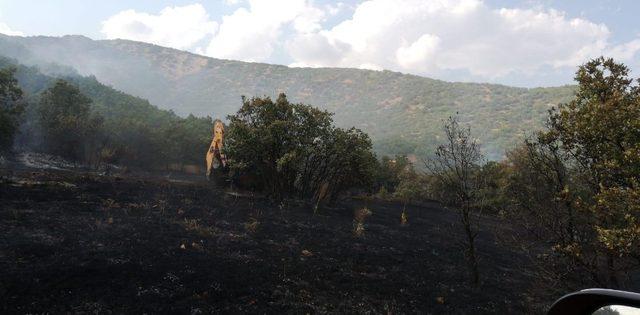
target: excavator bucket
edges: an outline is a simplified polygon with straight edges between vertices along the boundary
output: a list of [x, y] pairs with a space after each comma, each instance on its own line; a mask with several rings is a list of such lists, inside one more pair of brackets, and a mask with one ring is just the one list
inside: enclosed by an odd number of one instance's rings
[[219, 120], [215, 120], [213, 130], [213, 138], [209, 148], [206, 155], [206, 173], [207, 179], [211, 179], [212, 175], [216, 169], [226, 169], [226, 157], [222, 152], [224, 140], [224, 124]]

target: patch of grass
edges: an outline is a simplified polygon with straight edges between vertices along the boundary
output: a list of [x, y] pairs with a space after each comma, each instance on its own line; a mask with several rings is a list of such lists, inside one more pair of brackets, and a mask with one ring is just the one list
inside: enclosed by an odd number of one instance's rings
[[20, 219], [20, 212], [18, 208], [12, 207], [10, 211], [11, 211], [12, 216], [15, 221], [19, 221]]
[[163, 198], [158, 198], [157, 200], [157, 204], [153, 207], [157, 207], [159, 210], [161, 214], [165, 214], [168, 204], [167, 200]]
[[179, 221], [179, 224], [184, 227], [187, 231], [191, 231], [196, 233], [200, 236], [205, 237], [212, 237], [216, 235], [220, 231], [214, 227], [202, 225], [198, 219], [189, 219], [185, 218], [183, 221]]
[[120, 204], [113, 199], [109, 198], [105, 200], [103, 200], [103, 206], [108, 209], [120, 208]]
[[354, 235], [357, 237], [361, 237], [363, 236], [365, 231], [365, 227], [364, 223], [366, 219], [367, 218], [372, 215], [372, 211], [366, 207], [362, 208], [354, 211], [353, 230]]
[[406, 213], [407, 212], [403, 210], [401, 214], [401, 225], [403, 226], [407, 224], [408, 222], [408, 217]]
[[249, 233], [252, 234], [256, 233], [257, 229], [258, 230], [260, 223], [256, 218], [250, 218], [249, 222], [246, 222], [244, 225], [245, 230]]

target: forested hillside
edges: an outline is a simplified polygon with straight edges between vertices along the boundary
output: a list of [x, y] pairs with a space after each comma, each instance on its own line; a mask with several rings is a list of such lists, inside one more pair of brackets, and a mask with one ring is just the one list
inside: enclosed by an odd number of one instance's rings
[[[192, 115], [183, 118], [170, 111], [157, 108], [146, 100], [126, 94], [100, 83], [93, 77], [84, 77], [77, 74], [72, 70], [53, 65], [30, 67], [22, 65], [11, 59], [0, 57], [0, 69], [14, 68], [18, 85], [24, 91], [23, 100], [24, 112], [20, 117], [20, 131], [16, 136], [16, 145], [26, 149], [40, 151], [47, 145], [46, 137], [51, 130], [43, 131], [42, 119], [56, 119], [51, 114], [44, 118], [42, 111], [44, 95], [60, 82], [68, 83], [69, 89], [77, 90], [79, 95], [88, 98], [89, 112], [87, 118], [95, 119], [87, 123], [86, 128], [96, 129], [91, 138], [83, 141], [87, 143], [91, 142], [97, 147], [93, 149], [99, 156], [88, 158], [97, 162], [111, 162], [129, 166], [143, 166], [147, 168], [161, 168], [173, 163], [199, 165], [203, 163], [203, 156], [211, 136], [212, 119], [208, 117], [198, 118]], [[67, 132], [55, 143], [68, 142], [72, 135]], [[46, 75], [47, 72], [58, 72], [57, 76]], [[67, 113], [72, 116], [77, 113]]]
[[[574, 90], [573, 86], [528, 89], [489, 84], [453, 83], [387, 71], [327, 68], [290, 68], [283, 66], [215, 59], [144, 43], [121, 40], [104, 40], [96, 41], [80, 36], [50, 37], [11, 37], [0, 35], [0, 53], [30, 65], [52, 63], [71, 67], [84, 75], [93, 75], [100, 81], [130, 94], [147, 99], [153, 104], [185, 116], [191, 113], [198, 116], [210, 115], [215, 118], [224, 118], [241, 107], [241, 95], [254, 96], [267, 95], [273, 97], [284, 91], [291, 101], [314, 105], [335, 113], [334, 119], [339, 127], [358, 127], [372, 136], [377, 153], [386, 154], [411, 154], [425, 155], [432, 151], [442, 133], [441, 126], [444, 119], [459, 111], [462, 123], [469, 123], [482, 144], [488, 158], [497, 159], [503, 156], [504, 151], [523, 139], [527, 133], [540, 128], [550, 107], [570, 99]], [[48, 68], [44, 72], [55, 73], [68, 71], [65, 67]]]

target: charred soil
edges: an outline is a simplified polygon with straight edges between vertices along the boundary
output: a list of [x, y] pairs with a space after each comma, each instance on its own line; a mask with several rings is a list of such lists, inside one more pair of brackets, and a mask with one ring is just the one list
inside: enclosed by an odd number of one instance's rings
[[[353, 200], [345, 200], [334, 208], [324, 208], [314, 214], [312, 206], [294, 202], [275, 204], [247, 194], [230, 194], [205, 182], [167, 179], [163, 177], [101, 176], [93, 173], [61, 170], [3, 169], [0, 176], [0, 313], [166, 313], [187, 314], [210, 313], [426, 313], [441, 314], [464, 313], [528, 313], [526, 294], [532, 279], [523, 270], [526, 263], [524, 257], [497, 242], [495, 233], [508, 233], [508, 229], [492, 218], [483, 218], [478, 244], [482, 282], [478, 288], [470, 287], [461, 243], [464, 238], [455, 212], [440, 207], [437, 203], [408, 207], [408, 224], [400, 225], [402, 206], [394, 203]], [[354, 236], [354, 211], [366, 204], [373, 214], [365, 220], [363, 236]]]

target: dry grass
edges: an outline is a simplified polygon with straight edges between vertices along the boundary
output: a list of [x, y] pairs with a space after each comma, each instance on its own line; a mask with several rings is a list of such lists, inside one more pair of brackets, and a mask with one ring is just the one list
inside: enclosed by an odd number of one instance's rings
[[249, 222], [246, 222], [244, 225], [245, 230], [249, 233], [254, 234], [258, 229], [260, 224], [258, 220], [254, 218], [250, 218]]
[[12, 216], [15, 221], [19, 221], [20, 217], [21, 217], [21, 213], [19, 209], [14, 207], [11, 207], [10, 209]]
[[161, 214], [165, 214], [166, 210], [168, 206], [168, 203], [166, 199], [162, 198], [158, 198], [157, 200], [157, 204], [156, 206], [159, 210]]
[[113, 199], [109, 198], [105, 200], [103, 200], [103, 206], [108, 209], [120, 208], [120, 204]]
[[182, 221], [177, 222], [182, 226], [188, 231], [192, 231], [203, 237], [212, 237], [218, 234], [218, 230], [214, 227], [202, 225], [198, 219], [188, 219], [186, 218]]
[[365, 226], [364, 223], [366, 219], [367, 218], [372, 215], [372, 212], [367, 207], [363, 207], [365, 208], [358, 209], [354, 211], [353, 232], [356, 237], [360, 237], [364, 235], [365, 230]]

